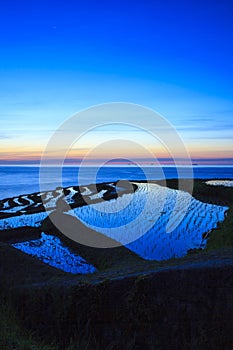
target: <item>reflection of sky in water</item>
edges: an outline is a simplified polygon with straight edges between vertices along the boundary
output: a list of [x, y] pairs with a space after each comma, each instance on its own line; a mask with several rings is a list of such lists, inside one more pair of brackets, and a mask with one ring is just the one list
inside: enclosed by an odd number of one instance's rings
[[233, 180], [209, 180], [211, 181], [207, 181], [206, 184], [209, 185], [216, 186], [220, 186], [233, 187]]
[[[198, 201], [186, 192], [174, 190], [155, 184], [137, 183], [138, 188], [135, 193], [124, 194], [118, 198], [73, 209], [69, 213], [75, 216], [88, 226], [101, 233], [118, 241], [143, 258], [151, 260], [163, 260], [186, 255], [188, 250], [194, 248], [205, 247], [206, 242], [202, 235], [217, 226], [218, 222], [224, 220], [225, 211], [229, 208]], [[63, 246], [59, 239], [53, 236], [43, 235], [40, 240], [17, 244], [15, 247], [29, 254], [36, 256], [46, 263], [71, 273], [83, 273], [92, 272], [96, 270], [79, 257], [72, 254], [67, 248]], [[14, 228], [26, 226], [38, 227], [50, 212], [42, 212], [8, 217], [0, 220], [0, 229]], [[102, 197], [107, 192], [104, 188], [98, 194], [87, 186], [83, 186], [80, 191], [92, 201]], [[51, 191], [44, 194], [47, 201], [47, 207], [51, 209], [61, 197], [61, 191], [57, 191], [58, 195], [54, 198]], [[14, 211], [25, 207], [19, 205], [10, 209], [9, 200], [4, 200], [0, 213], [10, 211], [14, 216]], [[74, 201], [73, 196], [78, 192], [71, 186], [65, 200], [70, 203]], [[166, 230], [167, 224], [176, 226], [170, 230]], [[117, 189], [120, 193], [123, 189], [117, 185]], [[114, 191], [115, 187], [113, 183], [109, 185]], [[187, 212], [182, 212], [187, 208]], [[175, 224], [180, 222], [179, 226]]]
[[13, 228], [23, 227], [24, 226], [39, 227], [42, 221], [49, 215], [51, 211], [46, 211], [48, 212], [41, 212], [34, 214], [30, 214], [32, 215], [27, 214], [16, 216], [11, 217], [3, 219], [0, 220], [0, 230], [8, 229]]
[[95, 267], [87, 263], [86, 260], [79, 256], [74, 254], [66, 247], [62, 243], [60, 239], [54, 236], [43, 233], [40, 239], [13, 244], [12, 246], [30, 255], [35, 256], [45, 263], [69, 273], [76, 274], [83, 274], [92, 273], [96, 271]]
[[[193, 198], [189, 193], [170, 189], [154, 184], [138, 184], [138, 190], [132, 194], [126, 194], [116, 199], [83, 207], [76, 208], [69, 213], [76, 216], [88, 226], [105, 235], [115, 239], [125, 245], [131, 250], [143, 258], [150, 260], [163, 260], [186, 255], [189, 249], [203, 247], [205, 247], [206, 241], [202, 237], [203, 234], [217, 227], [218, 222], [223, 221], [227, 207], [204, 203]], [[172, 232], [166, 230], [168, 223], [175, 224], [181, 219], [180, 224], [172, 230]], [[148, 204], [142, 218], [137, 221], [144, 208], [146, 199]], [[177, 203], [176, 210], [172, 211]]]

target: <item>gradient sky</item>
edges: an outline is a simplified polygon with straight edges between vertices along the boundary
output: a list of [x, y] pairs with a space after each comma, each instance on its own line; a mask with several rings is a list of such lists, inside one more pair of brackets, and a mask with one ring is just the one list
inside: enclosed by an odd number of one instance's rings
[[[0, 120], [1, 124], [0, 137], [0, 164], [38, 162], [42, 151], [53, 132], [65, 119], [82, 109], [97, 104], [116, 101], [130, 102], [144, 105], [155, 110], [165, 117], [177, 128], [195, 163], [206, 164], [233, 164], [233, 44], [233, 4], [231, 0], [151, 1], [121, 1], [97, 1], [61, 0], [20, 1], [2, 0], [0, 6]], [[82, 157], [89, 148], [94, 146], [97, 139], [104, 139], [104, 131], [98, 130], [97, 134], [84, 137], [71, 153], [71, 158]], [[109, 130], [114, 134], [122, 134], [126, 138], [132, 138], [132, 131], [126, 130]], [[141, 140], [156, 150], [156, 145], [144, 135], [140, 135]], [[166, 156], [158, 146], [156, 153], [157, 158]], [[133, 150], [121, 152], [120, 157], [128, 157]]]

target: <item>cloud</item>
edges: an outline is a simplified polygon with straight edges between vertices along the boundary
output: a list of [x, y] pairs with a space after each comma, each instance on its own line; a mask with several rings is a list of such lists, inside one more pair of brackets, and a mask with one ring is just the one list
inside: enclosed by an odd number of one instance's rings
[[12, 138], [12, 136], [3, 134], [0, 134], [0, 139], [8, 139]]
[[206, 135], [208, 136], [204, 135], [196, 135], [192, 137], [191, 138], [191, 139], [195, 139], [210, 140], [228, 140], [232, 141], [232, 134], [227, 134], [229, 135], [216, 135], [218, 136], [212, 135], [213, 136]]
[[206, 132], [214, 131], [219, 132], [220, 130], [223, 131], [228, 130], [226, 131], [233, 130], [233, 124], [221, 124], [223, 123], [215, 124], [217, 123], [210, 125], [212, 124], [203, 124], [203, 123], [200, 125], [186, 125], [178, 126], [175, 128], [179, 131], [186, 131], [197, 132], [201, 131]]

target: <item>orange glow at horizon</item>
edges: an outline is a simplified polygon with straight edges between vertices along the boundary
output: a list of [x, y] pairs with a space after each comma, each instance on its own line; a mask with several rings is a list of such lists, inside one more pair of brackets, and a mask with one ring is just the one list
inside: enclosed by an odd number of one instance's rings
[[[112, 159], [123, 158], [121, 159], [139, 158], [142, 160], [150, 158], [144, 154], [147, 152], [137, 152], [133, 149], [116, 149], [118, 150], [110, 149], [101, 149], [97, 152], [94, 153], [94, 157], [89, 156], [88, 154], [90, 150], [89, 148], [81, 149], [71, 149], [66, 155], [66, 161], [73, 160], [81, 161], [85, 156], [89, 161], [93, 160], [95, 161], [103, 159]], [[19, 162], [28, 161], [37, 161], [39, 162], [43, 153], [43, 149], [33, 149], [22, 147], [24, 148], [15, 148], [5, 149], [4, 152], [0, 151], [0, 162], [9, 161]], [[219, 158], [224, 159], [232, 158], [232, 151], [228, 150], [221, 149], [215, 150], [202, 147], [202, 149], [194, 149], [192, 148], [188, 149], [189, 154], [192, 159], [197, 159], [201, 160], [210, 159], [217, 162]], [[171, 157], [168, 151], [160, 149], [155, 150], [148, 147], [147, 148], [151, 154], [151, 158], [156, 157], [157, 159], [164, 158], [170, 159]], [[49, 154], [47, 154], [47, 158], [51, 161], [61, 159], [61, 154], [60, 149]]]

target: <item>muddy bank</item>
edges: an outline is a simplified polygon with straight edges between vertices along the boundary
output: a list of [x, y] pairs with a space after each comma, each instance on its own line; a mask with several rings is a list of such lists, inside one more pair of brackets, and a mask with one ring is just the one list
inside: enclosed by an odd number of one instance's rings
[[18, 242], [22, 242], [26, 240], [32, 240], [37, 239], [41, 237], [41, 231], [39, 228], [27, 226], [23, 226], [25, 227], [20, 227], [12, 229], [8, 229], [0, 231], [0, 242], [2, 242], [10, 244]]

